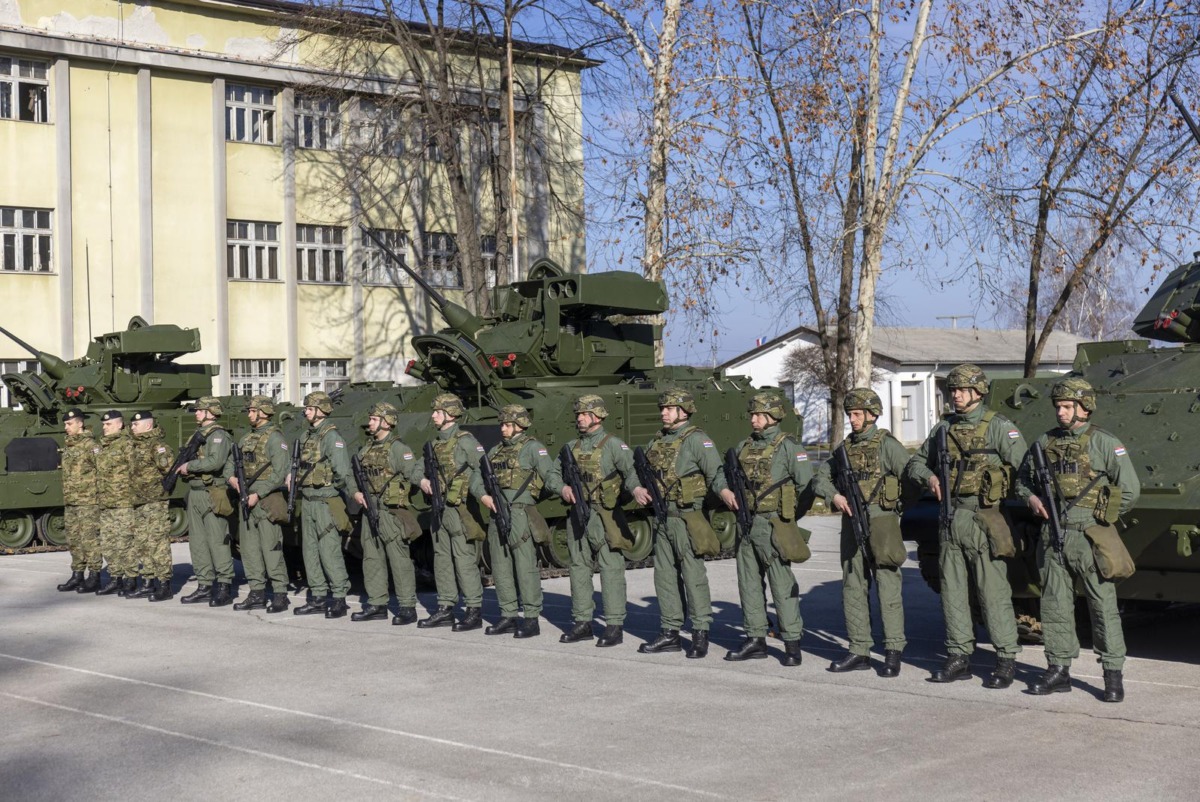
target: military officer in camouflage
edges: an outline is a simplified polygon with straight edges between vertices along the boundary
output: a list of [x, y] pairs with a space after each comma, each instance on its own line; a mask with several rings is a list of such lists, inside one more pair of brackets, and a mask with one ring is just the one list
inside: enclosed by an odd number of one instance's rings
[[134, 497], [134, 525], [132, 531], [132, 549], [131, 570], [135, 571], [140, 562], [143, 585], [141, 590], [133, 594], [127, 593], [126, 598], [148, 598], [152, 601], [164, 601], [173, 597], [172, 584], [173, 563], [171, 553], [168, 497], [161, 483], [174, 462], [174, 453], [167, 444], [162, 429], [156, 425], [152, 411], [139, 411], [132, 416], [131, 427], [133, 448], [131, 477]]
[[[711, 438], [689, 421], [696, 410], [693, 395], [677, 387], [661, 393], [658, 401], [663, 427], [646, 452], [668, 509], [666, 525], [655, 522], [654, 582], [659, 605], [662, 631], [654, 640], [639, 647], [641, 653], [652, 653], [681, 650], [680, 629], [684, 622], [684, 604], [679, 592], [681, 580], [693, 629], [693, 639], [686, 657], [695, 659], [707, 656], [712, 612], [710, 592], [703, 557], [719, 553], [719, 544], [701, 508], [708, 490], [719, 492], [727, 487], [717, 450]], [[634, 499], [643, 506], [651, 503], [650, 491], [640, 486], [633, 490]]]
[[[385, 619], [388, 613], [389, 591], [389, 571], [396, 590], [398, 609], [391, 622], [396, 626], [416, 622], [417, 588], [411, 543], [423, 534], [409, 506], [410, 488], [424, 477], [423, 466], [409, 446], [399, 439], [394, 430], [399, 418], [395, 405], [382, 401], [371, 409], [367, 425], [369, 439], [358, 454], [369, 484], [369, 489], [378, 507], [379, 531], [377, 536], [371, 533], [367, 520], [363, 521], [361, 533], [363, 576], [367, 599], [361, 611], [351, 615], [353, 621]], [[361, 489], [353, 495], [360, 506], [365, 506], [366, 499]]]
[[[418, 627], [424, 628], [451, 625], [454, 632], [482, 628], [481, 608], [483, 589], [477, 558], [476, 543], [487, 537], [478, 521], [474, 519], [466, 504], [470, 483], [484, 449], [473, 435], [460, 426], [459, 420], [466, 412], [461, 400], [455, 394], [443, 393], [436, 396], [432, 403], [431, 420], [437, 432], [432, 445], [438, 466], [438, 476], [445, 501], [441, 528], [433, 533], [434, 569], [438, 609], [429, 617], [418, 622]], [[465, 607], [463, 619], [455, 622], [453, 612], [460, 589]], [[421, 489], [429, 496], [432, 492], [431, 479], [427, 476], [421, 480]]]
[[[949, 493], [953, 512], [949, 536], [941, 542], [939, 569], [948, 658], [942, 668], [932, 672], [931, 682], [947, 682], [970, 679], [970, 657], [976, 645], [969, 601], [969, 589], [973, 586], [997, 655], [994, 669], [983, 686], [999, 690], [1011, 686], [1015, 672], [1015, 657], [1020, 651], [1006, 566], [1002, 558], [1013, 554], [1011, 532], [985, 528], [984, 505], [994, 508], [1012, 490], [1012, 477], [1025, 455], [1026, 444], [1016, 425], [983, 405], [990, 386], [985, 373], [976, 365], [964, 364], [951, 369], [946, 379], [955, 412], [939, 422], [906, 467], [906, 475], [941, 500], [943, 493]], [[932, 469], [937, 431], [946, 427], [951, 462], [950, 487], [945, 489]]]
[[96, 469], [98, 478], [100, 515], [99, 524], [102, 553], [108, 562], [109, 580], [96, 591], [97, 595], [123, 595], [136, 591], [136, 566], [130, 566], [134, 498], [131, 480], [132, 460], [132, 441], [120, 410], [110, 410], [102, 415], [102, 435], [99, 451], [96, 456]]
[[79, 593], [93, 593], [99, 588], [102, 563], [99, 527], [97, 456], [100, 448], [92, 432], [85, 428], [84, 414], [78, 407], [66, 411], [63, 420], [65, 440], [61, 455], [61, 464], [64, 504], [64, 523], [71, 555], [71, 578], [57, 586], [58, 591], [75, 591]]
[[[786, 647], [782, 662], [786, 666], [800, 666], [802, 659], [800, 645], [803, 629], [797, 581], [791, 567], [791, 562], [807, 560], [808, 550], [796, 520], [799, 493], [809, 486], [813, 473], [807, 454], [793, 436], [781, 431], [779, 423], [787, 416], [784, 400], [777, 394], [766, 392], [754, 395], [748, 405], [752, 434], [737, 445], [738, 462], [746, 476], [747, 494], [753, 518], [749, 537], [741, 536], [736, 550], [738, 585], [746, 637], [740, 647], [727, 653], [725, 659], [731, 662], [766, 658], [768, 654], [766, 639], [768, 628], [764, 575], [778, 614], [780, 631]], [[738, 509], [734, 491], [727, 488], [720, 491], [720, 496], [730, 509]]]
[[[502, 441], [491, 449], [488, 455], [500, 487], [509, 505], [511, 529], [506, 539], [501, 536], [495, 515], [491, 518], [487, 535], [491, 559], [492, 575], [500, 610], [501, 620], [484, 630], [486, 635], [498, 635], [511, 632], [516, 639], [540, 635], [539, 617], [544, 605], [531, 517], [540, 515], [535, 506], [544, 488], [557, 495], [562, 489], [561, 473], [556, 462], [550, 458], [544, 445], [526, 433], [532, 423], [528, 410], [521, 405], [511, 404], [501, 408], [499, 417]], [[496, 513], [498, 501], [487, 493], [480, 471], [474, 471], [471, 478], [471, 491], [492, 513]], [[523, 617], [518, 617], [518, 609], [523, 610]]]
[[[593, 564], [598, 563], [605, 628], [596, 643], [596, 647], [610, 647], [622, 643], [627, 604], [624, 548], [633, 547], [612, 516], [623, 487], [631, 493], [638, 485], [631, 449], [621, 439], [605, 431], [602, 421], [610, 415], [600, 395], [584, 394], [573, 405], [579, 437], [567, 443], [580, 469], [581, 482], [590, 511], [585, 533], [572, 530], [568, 539], [573, 627], [559, 638], [563, 644], [593, 639], [592, 621], [594, 610]], [[559, 493], [567, 504], [577, 503], [571, 486], [564, 485]]]
[[[282, 530], [279, 522], [286, 518], [286, 503], [282, 492], [290, 464], [289, 444], [280, 430], [272, 421], [275, 411], [271, 397], [254, 394], [247, 404], [246, 413], [251, 429], [239, 442], [247, 488], [247, 504], [250, 509], [248, 521], [243, 521], [239, 534], [239, 549], [249, 592], [246, 599], [233, 605], [235, 611], [265, 609], [269, 614], [282, 612], [289, 607], [287, 569], [283, 554]], [[241, 490], [236, 476], [232, 475], [226, 480], [235, 493], [240, 496]], [[267, 582], [271, 583], [271, 597], [267, 598]]]
[[[316, 391], [305, 396], [303, 403], [310, 428], [301, 443], [301, 465], [297, 480], [300, 488], [302, 551], [310, 592], [307, 603], [293, 610], [294, 615], [324, 614], [326, 618], [344, 617], [348, 611], [346, 599], [350, 584], [342, 552], [342, 536], [350, 532], [350, 522], [342, 494], [348, 494], [353, 487], [350, 460], [344, 440], [328, 417], [333, 411], [332, 399], [327, 393]], [[327, 592], [332, 597], [326, 602]]]
[[208, 601], [211, 606], [224, 606], [232, 603], [232, 584], [234, 580], [234, 567], [231, 550], [228, 515], [232, 513], [232, 505], [227, 491], [226, 478], [231, 470], [232, 435], [218, 423], [223, 411], [220, 399], [205, 395], [193, 407], [196, 423], [203, 439], [196, 458], [178, 467], [177, 473], [187, 479], [189, 488], [186, 500], [190, 557], [198, 587], [190, 594], [179, 599], [184, 605]]
[[[871, 388], [854, 388], [847, 393], [843, 406], [849, 420], [851, 431], [844, 444], [848, 460], [870, 513], [870, 545], [881, 612], [885, 653], [881, 676], [894, 677], [900, 673], [902, 653], [906, 646], [900, 567], [906, 556], [899, 525], [900, 481], [910, 455], [901, 443], [886, 430], [877, 427], [876, 422], [882, 411], [882, 401]], [[849, 655], [830, 664], [829, 670], [836, 673], [870, 669], [870, 650], [874, 642], [870, 616], [870, 587], [867, 566], [851, 527], [852, 510], [848, 499], [839, 492], [834, 482], [834, 463], [832, 459], [819, 467], [813, 485], [814, 494], [824, 498], [829, 507], [842, 513], [840, 552], [843, 575], [842, 599], [849, 642]]]
[[[1072, 377], [1055, 384], [1051, 394], [1059, 426], [1038, 438], [1045, 450], [1047, 465], [1054, 475], [1064, 536], [1061, 558], [1054, 550], [1049, 525], [1042, 527], [1038, 556], [1042, 571], [1041, 615], [1048, 669], [1029, 688], [1036, 695], [1071, 691], [1070, 665], [1080, 650], [1075, 623], [1075, 586], [1082, 586], [1091, 618], [1094, 648], [1104, 669], [1104, 702], [1117, 703], [1124, 700], [1123, 669], [1126, 651], [1114, 582], [1106, 578], [1095, 555], [1106, 548], [1125, 549], [1113, 524], [1119, 515], [1128, 513], [1140, 495], [1140, 483], [1125, 447], [1114, 435], [1093, 425], [1090, 420], [1097, 408], [1095, 391], [1087, 381]], [[1049, 519], [1049, 511], [1034, 480], [1030, 458], [1022, 467], [1022, 490], [1033, 513]]]

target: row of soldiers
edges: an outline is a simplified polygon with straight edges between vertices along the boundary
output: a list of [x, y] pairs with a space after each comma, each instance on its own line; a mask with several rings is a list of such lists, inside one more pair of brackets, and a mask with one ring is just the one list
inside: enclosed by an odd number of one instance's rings
[[[1126, 451], [1112, 435], [1090, 425], [1096, 394], [1080, 378], [1061, 381], [1052, 392], [1059, 426], [1038, 440], [1056, 477], [1054, 504], [1036, 483], [1021, 434], [1012, 423], [983, 405], [989, 383], [977, 365], [960, 365], [947, 376], [954, 409], [913, 456], [877, 422], [883, 406], [872, 389], [853, 389], [844, 404], [851, 431], [839, 454], [814, 471], [802, 446], [780, 427], [787, 406], [777, 393], [759, 393], [749, 401], [750, 435], [736, 446], [734, 464], [723, 464], [711, 438], [692, 422], [695, 400], [683, 389], [666, 390], [659, 398], [662, 429], [644, 450], [631, 448], [603, 427], [608, 412], [600, 395], [581, 395], [574, 404], [578, 436], [566, 445], [574, 478], [528, 433], [533, 421], [524, 406], [506, 405], [500, 412], [501, 442], [487, 452], [460, 423], [466, 411], [459, 397], [443, 392], [432, 401], [432, 466], [396, 436], [397, 409], [383, 402], [370, 411], [367, 442], [358, 453], [362, 485], [356, 482], [344, 441], [329, 419], [333, 401], [318, 391], [303, 399], [309, 430], [300, 445], [301, 537], [310, 594], [294, 615], [346, 616], [349, 584], [340, 542], [351, 527], [344, 498], [377, 511], [361, 541], [366, 602], [351, 620], [387, 619], [390, 575], [399, 605], [391, 623], [467, 631], [482, 628], [482, 585], [475, 542], [488, 541], [500, 616], [485, 635], [539, 636], [542, 594], [535, 547], [549, 532], [535, 505], [548, 492], [585, 514], [572, 517], [569, 544], [573, 626], [559, 638], [564, 644], [594, 639], [600, 648], [622, 644], [627, 602], [622, 550], [633, 546], [621, 521], [621, 495], [654, 510], [654, 577], [662, 631], [638, 650], [644, 653], [682, 651], [685, 611], [693, 626], [686, 657], [706, 657], [712, 608], [704, 559], [720, 549], [702, 506], [713, 493], [745, 522], [735, 549], [745, 640], [724, 659], [741, 661], [768, 657], [765, 585], [770, 587], [787, 666], [800, 666], [803, 625], [793, 564], [808, 559], [807, 533], [798, 526], [799, 500], [808, 490], [842, 514], [843, 603], [850, 650], [828, 670], [841, 672], [871, 668], [870, 586], [878, 588], [885, 655], [880, 676], [898, 676], [905, 642], [900, 568], [907, 556], [899, 526], [902, 479], [921, 484], [950, 511], [941, 541], [940, 576], [948, 658], [929, 678], [934, 683], [968, 679], [975, 638], [969, 601], [973, 590], [996, 651], [996, 664], [983, 685], [994, 690], [1012, 686], [1019, 647], [1005, 560], [1013, 555], [1011, 534], [997, 502], [1015, 495], [1043, 519], [1064, 506], [1062, 538], [1051, 557], [1048, 531], [1040, 539], [1043, 623], [1049, 667], [1029, 688], [1035, 694], [1070, 691], [1069, 665], [1079, 652], [1073, 616], [1075, 581], [1083, 585], [1104, 670], [1106, 701], [1121, 702], [1125, 652], [1113, 581], [1098, 568], [1094, 531], [1134, 505], [1140, 487]], [[250, 513], [240, 542], [250, 594], [234, 609], [288, 609], [280, 524], [290, 515], [283, 500], [291, 480], [288, 443], [271, 421], [271, 400], [255, 396], [247, 408], [252, 430], [240, 443]], [[226, 510], [213, 503], [228, 485], [239, 491], [218, 399], [205, 398], [195, 407], [202, 443], [197, 457], [176, 469], [189, 480], [188, 513], [192, 562], [199, 586], [183, 603], [230, 604], [233, 575]], [[424, 534], [408, 505], [411, 485], [442, 502], [432, 530], [437, 609], [419, 622], [411, 543]], [[593, 567], [598, 565], [605, 626], [598, 638], [594, 629]], [[949, 473], [939, 476], [933, 453], [940, 431], [948, 446]], [[466, 505], [470, 495], [492, 513], [486, 531]], [[870, 525], [855, 527], [856, 514]]]

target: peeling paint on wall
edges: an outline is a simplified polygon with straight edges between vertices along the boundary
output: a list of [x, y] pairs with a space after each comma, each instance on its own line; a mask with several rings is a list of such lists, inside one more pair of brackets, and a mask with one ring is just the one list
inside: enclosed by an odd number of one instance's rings
[[185, 43], [187, 47], [199, 50], [205, 49], [207, 43], [205, 38], [199, 34], [190, 34], [186, 39]]
[[124, 18], [90, 16], [78, 19], [69, 13], [63, 12], [53, 16], [39, 18], [35, 27], [55, 33], [126, 42], [165, 46], [169, 44], [169, 38], [166, 32], [156, 21], [154, 11], [146, 7], [138, 7]]
[[0, 0], [0, 24], [10, 25], [18, 27], [22, 25], [20, 10], [17, 0]]

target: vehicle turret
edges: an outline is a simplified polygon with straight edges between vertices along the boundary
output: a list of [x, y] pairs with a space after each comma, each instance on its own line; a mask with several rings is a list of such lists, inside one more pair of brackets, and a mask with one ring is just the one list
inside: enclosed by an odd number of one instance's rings
[[1192, 255], [1194, 260], [1173, 270], [1159, 286], [1135, 319], [1133, 329], [1138, 335], [1155, 340], [1174, 343], [1189, 343], [1200, 342], [1200, 251]]

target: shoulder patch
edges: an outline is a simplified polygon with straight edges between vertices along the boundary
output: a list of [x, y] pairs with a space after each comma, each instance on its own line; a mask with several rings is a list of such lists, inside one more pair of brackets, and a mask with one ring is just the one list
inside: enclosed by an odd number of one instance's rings
[[481, 453], [484, 453], [485, 450], [482, 445], [476, 445], [476, 450]]
[[162, 453], [166, 451], [166, 447], [164, 446], [158, 446], [156, 449], [157, 453]]
[[1020, 432], [1016, 429], [1012, 429], [1008, 431], [1007, 436], [1011, 439], [1018, 439], [1020, 436]]
[[212, 438], [212, 443], [221, 443], [223, 440], [223, 438], [219, 436]]
[[282, 450], [287, 451], [289, 450], [289, 445], [285, 442], [281, 442], [280, 447]]
[[1114, 453], [1118, 456], [1124, 456], [1128, 453], [1123, 445], [1117, 445], [1115, 449], [1114, 448]]
[[808, 461], [808, 457], [807, 453], [803, 451], [798, 451], [795, 459], [799, 462], [803, 462]]
[[344, 444], [342, 441], [338, 440], [333, 445], [337, 448], [344, 448]]
[[620, 449], [623, 450], [628, 451], [630, 450], [628, 445], [624, 443], [620, 443]]
[[537, 453], [541, 456], [548, 456], [548, 452], [547, 449], [543, 448], [539, 448]]
[[715, 448], [713, 443], [710, 439], [706, 439], [702, 441], [702, 446], [705, 448]]

